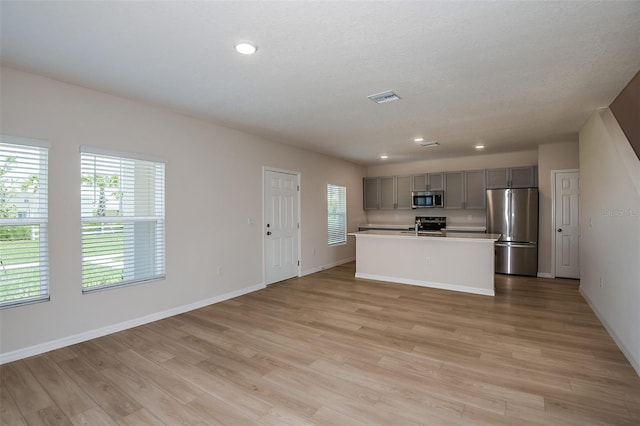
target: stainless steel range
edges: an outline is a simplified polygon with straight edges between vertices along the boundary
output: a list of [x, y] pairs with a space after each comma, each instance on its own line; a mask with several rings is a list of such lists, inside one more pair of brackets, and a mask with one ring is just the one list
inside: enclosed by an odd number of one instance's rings
[[416, 223], [420, 222], [419, 231], [440, 231], [446, 227], [446, 217], [440, 217], [420, 216], [416, 216]]

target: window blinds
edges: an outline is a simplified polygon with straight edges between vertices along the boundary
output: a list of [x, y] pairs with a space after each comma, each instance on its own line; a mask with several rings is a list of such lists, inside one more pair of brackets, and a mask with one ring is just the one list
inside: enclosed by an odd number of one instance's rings
[[163, 278], [165, 274], [165, 198], [164, 163], [115, 155], [96, 153], [84, 147], [81, 156], [81, 209], [82, 231], [82, 291], [88, 291]]
[[327, 191], [328, 219], [328, 245], [342, 244], [346, 242], [346, 232], [347, 228], [346, 221], [346, 187], [332, 184], [327, 184]]
[[49, 299], [48, 231], [48, 147], [44, 146], [25, 145], [5, 142], [14, 139], [3, 136], [0, 142], [0, 308]]

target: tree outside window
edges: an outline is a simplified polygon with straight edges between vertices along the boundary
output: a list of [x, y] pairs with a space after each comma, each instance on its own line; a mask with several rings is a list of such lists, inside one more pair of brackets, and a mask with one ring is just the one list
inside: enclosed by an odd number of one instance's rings
[[48, 199], [47, 190], [48, 150], [40, 140], [34, 146], [26, 144], [34, 141], [20, 140], [2, 135], [0, 143], [0, 307], [7, 307], [49, 298], [47, 224], [48, 217], [47, 206]]
[[91, 148], [83, 147], [81, 158], [81, 205], [82, 227], [82, 287], [84, 292], [107, 287], [113, 287], [157, 279], [164, 276], [164, 163], [142, 160], [122, 155], [107, 155], [92, 152]]

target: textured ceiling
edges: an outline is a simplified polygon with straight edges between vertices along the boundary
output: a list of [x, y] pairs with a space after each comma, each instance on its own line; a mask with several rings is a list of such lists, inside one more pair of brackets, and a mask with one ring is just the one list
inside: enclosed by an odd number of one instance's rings
[[[487, 153], [533, 149], [537, 144], [572, 139], [593, 109], [608, 105], [640, 68], [640, 2], [234, 2], [0, 2], [1, 63], [77, 84], [158, 104], [223, 125], [364, 164], [379, 164], [379, 154], [389, 154], [389, 162], [471, 155], [477, 142], [485, 142]], [[379, 106], [367, 99], [367, 95], [391, 89], [403, 99]], [[232, 49], [239, 39], [254, 40], [260, 48], [254, 56], [241, 56]], [[438, 148], [422, 148], [411, 140], [418, 135], [441, 143]]]

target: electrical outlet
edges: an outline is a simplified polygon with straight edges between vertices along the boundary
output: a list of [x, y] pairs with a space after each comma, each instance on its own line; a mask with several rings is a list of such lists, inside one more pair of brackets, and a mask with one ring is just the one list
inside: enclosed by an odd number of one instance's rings
[[218, 276], [222, 275], [222, 273], [223, 269], [221, 265], [217, 266], [216, 271], [216, 275]]
[[600, 282], [599, 287], [602, 288], [604, 287], [604, 282], [603, 278], [600, 278]]
[[254, 219], [250, 217], [248, 217], [247, 220], [247, 224], [250, 225], [254, 224]]
[[467, 221], [472, 221], [473, 220], [473, 216], [472, 215], [468, 215], [467, 219], [469, 220]]

